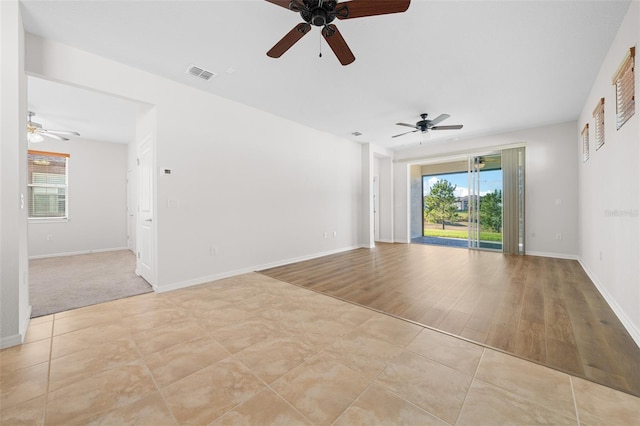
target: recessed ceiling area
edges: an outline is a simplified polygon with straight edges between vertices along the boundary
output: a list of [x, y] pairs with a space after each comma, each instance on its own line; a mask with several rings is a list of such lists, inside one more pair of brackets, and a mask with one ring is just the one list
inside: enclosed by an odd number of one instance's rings
[[[110, 1], [98, 2], [21, 0], [25, 31], [124, 63], [349, 140], [373, 143], [396, 151], [426, 144], [576, 120], [607, 50], [631, 1], [627, 0], [577, 1], [451, 1], [413, 0], [407, 12], [339, 21], [340, 31], [356, 57], [355, 63], [342, 67], [316, 27], [279, 59], [268, 58], [266, 52], [289, 30], [302, 21], [298, 14], [263, 0], [159, 1]], [[402, 130], [394, 123], [419, 121], [421, 112], [434, 117], [444, 113], [451, 115], [451, 123], [464, 123], [462, 130], [433, 132], [427, 141], [417, 134], [391, 138]], [[184, 71], [193, 63], [217, 75], [209, 80], [196, 79]]]
[[27, 81], [28, 101], [28, 110], [36, 113], [32, 120], [47, 129], [76, 131], [84, 138], [104, 142], [127, 144], [134, 140], [137, 108], [138, 104], [128, 100], [35, 77], [29, 76]]

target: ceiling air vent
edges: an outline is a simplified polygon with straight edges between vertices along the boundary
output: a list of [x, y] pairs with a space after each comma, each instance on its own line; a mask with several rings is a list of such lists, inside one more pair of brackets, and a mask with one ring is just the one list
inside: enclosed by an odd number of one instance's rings
[[202, 78], [200, 79], [208, 80], [215, 76], [216, 74], [212, 72], [196, 66], [192, 65], [187, 69], [187, 73], [195, 77]]

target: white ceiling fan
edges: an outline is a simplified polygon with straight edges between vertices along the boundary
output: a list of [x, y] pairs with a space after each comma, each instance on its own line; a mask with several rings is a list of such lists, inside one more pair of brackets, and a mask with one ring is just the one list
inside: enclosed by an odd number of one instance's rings
[[28, 114], [27, 130], [28, 136], [28, 141], [33, 143], [42, 142], [45, 137], [61, 141], [66, 141], [70, 139], [67, 136], [80, 136], [79, 132], [72, 131], [58, 130], [54, 130], [44, 129], [41, 124], [32, 121], [32, 117], [36, 115], [33, 111], [29, 111]]

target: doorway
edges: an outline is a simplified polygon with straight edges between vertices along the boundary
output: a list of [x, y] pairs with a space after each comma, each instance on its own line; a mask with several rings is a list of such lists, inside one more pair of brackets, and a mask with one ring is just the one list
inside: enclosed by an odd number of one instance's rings
[[[49, 214], [30, 217], [28, 242], [30, 302], [33, 316], [44, 315], [152, 291], [150, 284], [136, 274], [136, 232], [137, 178], [134, 167], [139, 103], [134, 101], [28, 75], [28, 106], [40, 126], [51, 129], [66, 129], [70, 136], [64, 140], [47, 137], [29, 139], [28, 148], [32, 150], [61, 155], [68, 159], [64, 172], [56, 169], [43, 176], [42, 171], [26, 165], [31, 187], [46, 178], [45, 184], [65, 185], [63, 189], [57, 191], [65, 196], [64, 218]], [[28, 197], [28, 205], [37, 202]]]

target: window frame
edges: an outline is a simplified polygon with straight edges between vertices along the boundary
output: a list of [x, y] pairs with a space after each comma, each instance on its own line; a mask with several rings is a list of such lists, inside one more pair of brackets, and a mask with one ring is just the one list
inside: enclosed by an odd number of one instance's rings
[[[27, 200], [27, 213], [29, 222], [37, 223], [50, 222], [69, 222], [69, 162], [70, 154], [35, 150], [28, 150], [28, 164], [27, 168], [28, 172], [27, 185], [29, 190]], [[64, 216], [32, 216], [33, 210], [32, 204], [33, 200], [33, 190], [30, 188], [42, 188], [46, 189], [57, 188], [64, 188]], [[33, 174], [38, 172], [33, 171], [31, 163], [31, 156], [33, 155], [44, 157], [54, 158], [59, 161], [60, 158], [64, 158], [64, 184], [56, 183], [34, 183]]]
[[616, 89], [616, 130], [620, 130], [625, 123], [635, 114], [635, 46], [630, 48], [613, 77], [612, 82]]

